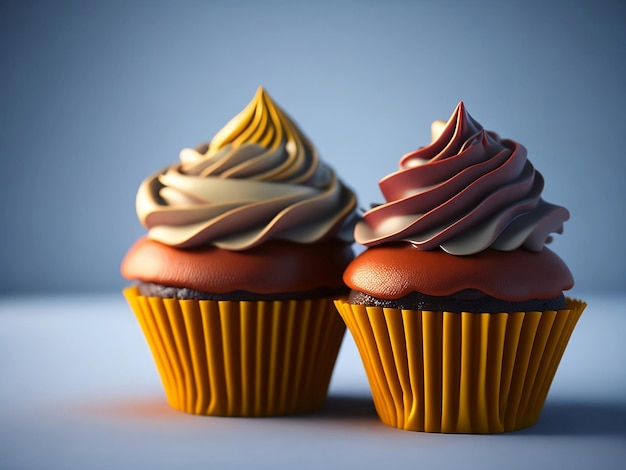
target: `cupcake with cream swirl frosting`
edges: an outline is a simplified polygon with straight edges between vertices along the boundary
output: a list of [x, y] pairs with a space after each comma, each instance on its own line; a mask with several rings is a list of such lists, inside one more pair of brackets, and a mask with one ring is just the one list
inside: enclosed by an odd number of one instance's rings
[[356, 202], [355, 195], [319, 157], [314, 146], [291, 119], [260, 87], [252, 101], [206, 144], [180, 151], [180, 161], [150, 176], [140, 184], [136, 202], [138, 218], [149, 232], [128, 251], [121, 266], [123, 276], [137, 283], [124, 292], [138, 317], [153, 353], [171, 406], [195, 414], [238, 416], [266, 416], [310, 411], [322, 405], [345, 327], [331, 300], [346, 293], [341, 274], [354, 255], [351, 248]]

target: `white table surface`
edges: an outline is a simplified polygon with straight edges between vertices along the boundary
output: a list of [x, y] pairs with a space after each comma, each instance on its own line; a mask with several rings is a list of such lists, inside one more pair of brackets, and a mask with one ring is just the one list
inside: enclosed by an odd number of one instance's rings
[[390, 468], [625, 469], [626, 461], [626, 295], [578, 295], [589, 304], [573, 334], [554, 381], [540, 419], [534, 426], [517, 432], [495, 435], [453, 435], [418, 433], [398, 430], [381, 424], [374, 412], [367, 381], [351, 336], [346, 335], [334, 373], [326, 407], [315, 415], [275, 418], [223, 418], [191, 416], [169, 408], [145, 340], [121, 294], [93, 296], [11, 297], [0, 298], [0, 469], [163, 469], [280, 468], [309, 469], [353, 468], [358, 469]]

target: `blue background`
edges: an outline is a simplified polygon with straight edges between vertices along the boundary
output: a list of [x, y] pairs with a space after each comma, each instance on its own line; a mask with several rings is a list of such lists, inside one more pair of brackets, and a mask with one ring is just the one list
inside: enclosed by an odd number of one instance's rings
[[0, 3], [0, 293], [116, 291], [127, 283], [119, 274], [119, 263], [130, 245], [145, 232], [134, 215], [134, 195], [143, 177], [177, 160], [180, 149], [207, 141], [251, 99], [258, 85], [263, 85], [315, 143], [322, 156], [357, 193], [362, 208], [381, 199], [377, 181], [397, 168], [399, 156], [429, 142], [431, 120], [448, 118], [460, 100], [483, 126], [524, 144], [535, 167], [546, 177], [545, 200], [568, 207], [572, 216], [551, 246], [569, 265], [577, 281], [575, 291], [624, 291], [626, 284], [626, 190], [624, 185], [626, 122], [626, 3], [603, 1], [524, 1], [514, 2], [414, 1], [222, 2], [200, 1], [4, 1]]

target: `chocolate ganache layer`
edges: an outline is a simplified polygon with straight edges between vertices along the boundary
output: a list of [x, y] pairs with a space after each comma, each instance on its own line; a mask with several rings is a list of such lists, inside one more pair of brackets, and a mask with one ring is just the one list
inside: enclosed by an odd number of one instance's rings
[[196, 292], [219, 294], [228, 298], [233, 292], [240, 291], [257, 295], [287, 295], [292, 297], [297, 294], [321, 292], [348, 292], [342, 280], [343, 272], [354, 256], [351, 245], [337, 240], [306, 244], [275, 240], [269, 241], [258, 247], [242, 251], [225, 250], [214, 246], [199, 247], [194, 249], [180, 249], [143, 237], [132, 246], [123, 260], [121, 268], [122, 275], [130, 280]]

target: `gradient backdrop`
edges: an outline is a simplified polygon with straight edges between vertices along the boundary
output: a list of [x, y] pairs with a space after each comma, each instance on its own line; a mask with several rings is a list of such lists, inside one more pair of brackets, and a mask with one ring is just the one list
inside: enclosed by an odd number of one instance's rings
[[429, 142], [431, 120], [448, 118], [461, 99], [472, 115], [487, 128], [525, 144], [532, 162], [546, 176], [545, 200], [569, 207], [572, 217], [552, 247], [568, 263], [577, 281], [575, 292], [626, 289], [626, 197], [624, 140], [626, 136], [626, 2], [594, 1], [306, 1], [0, 1], [0, 294], [117, 291], [126, 284], [119, 274], [119, 264], [127, 248], [144, 232], [134, 213], [135, 190], [145, 176], [177, 160], [179, 149], [205, 142], [248, 103], [260, 83], [315, 142], [321, 154], [356, 191], [362, 207], [381, 200], [377, 180], [396, 169], [399, 156]]

